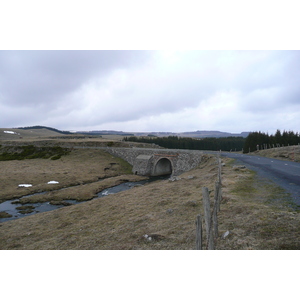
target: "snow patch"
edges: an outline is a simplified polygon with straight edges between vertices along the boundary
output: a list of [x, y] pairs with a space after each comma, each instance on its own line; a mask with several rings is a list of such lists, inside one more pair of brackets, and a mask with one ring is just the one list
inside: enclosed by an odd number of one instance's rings
[[17, 186], [22, 187], [30, 187], [33, 185], [31, 184], [20, 184]]
[[4, 133], [11, 134], [18, 134], [16, 132], [10, 131], [4, 131]]
[[59, 182], [57, 181], [49, 181], [48, 184], [59, 184]]

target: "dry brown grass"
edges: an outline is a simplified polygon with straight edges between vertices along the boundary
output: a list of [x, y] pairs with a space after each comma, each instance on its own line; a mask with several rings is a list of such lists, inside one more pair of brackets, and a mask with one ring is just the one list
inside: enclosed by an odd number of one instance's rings
[[279, 159], [283, 160], [300, 162], [300, 145], [295, 145], [297, 146], [291, 146], [275, 148], [268, 149], [256, 151], [253, 153], [249, 154], [262, 156], [266, 157]]
[[[69, 155], [65, 156], [58, 160], [43, 159], [39, 159], [4, 161], [0, 162], [1, 171], [0, 176], [1, 185], [0, 198], [0, 203], [5, 200], [18, 198], [22, 196], [44, 191], [51, 191], [76, 185], [80, 185], [90, 183], [94, 185], [81, 186], [82, 193], [91, 193], [87, 190], [97, 189], [97, 185], [101, 188], [105, 183], [96, 182], [100, 179], [131, 173], [131, 166], [123, 161], [101, 150], [87, 149], [74, 149]], [[25, 188], [19, 188], [18, 184], [30, 183], [33, 187]], [[86, 200], [93, 198], [91, 197], [80, 197], [77, 190], [78, 196], [71, 199]], [[74, 190], [68, 189], [70, 198], [76, 191], [74, 186]], [[60, 184], [49, 185], [48, 182], [54, 180]], [[113, 182], [109, 181], [105, 182], [109, 184]], [[67, 191], [61, 191], [66, 195]], [[58, 193], [53, 193], [54, 197]], [[130, 175], [129, 179], [132, 179]]]
[[[21, 219], [14, 222], [2, 223], [0, 230], [9, 236], [8, 243], [10, 249], [16, 248], [35, 249], [190, 249], [194, 241], [193, 233], [194, 218], [200, 207], [200, 199], [196, 191], [201, 191], [201, 186], [196, 177], [191, 180], [186, 177], [194, 172], [188, 172], [181, 180], [173, 182], [165, 181], [156, 182], [142, 187], [137, 187], [117, 195], [112, 195], [73, 206], [57, 210], [50, 213], [44, 213], [24, 218], [25, 222]], [[158, 234], [162, 236], [161, 240], [150, 243], [141, 237], [145, 234]], [[209, 182], [214, 176], [214, 172], [204, 174], [203, 179]], [[16, 242], [21, 235], [27, 238], [21, 244]], [[20, 231], [15, 231], [10, 225], [20, 227]], [[209, 168], [214, 169], [214, 164]], [[3, 237], [2, 242], [7, 239]]]
[[[211, 200], [213, 196], [213, 190], [217, 172], [216, 157], [205, 155], [199, 167], [181, 175], [180, 180], [172, 181], [158, 181], [117, 194], [48, 212], [38, 214], [0, 224], [0, 249], [148, 249], [152, 250], [161, 249], [175, 249], [186, 250], [195, 248], [195, 220], [198, 213], [203, 215], [202, 198], [202, 187], [207, 186], [211, 192]], [[285, 200], [287, 196], [284, 192], [267, 182], [260, 182], [254, 173], [246, 169], [237, 171], [232, 169], [232, 160], [224, 159], [225, 165], [222, 172], [223, 182], [223, 198], [219, 215], [219, 229], [220, 235], [217, 241], [217, 249], [300, 249], [298, 238], [300, 232], [299, 215], [284, 205], [277, 205], [273, 200], [278, 197]], [[228, 230], [231, 234], [224, 240], [220, 236]], [[144, 238], [145, 234], [153, 237], [151, 241]], [[92, 172], [91, 177], [96, 176], [97, 172]], [[98, 171], [98, 165], [93, 166]], [[59, 178], [50, 178], [54, 180]]]
[[220, 239], [218, 249], [300, 249], [300, 243], [298, 238], [300, 233], [300, 218], [299, 211], [292, 209], [293, 205], [289, 196], [283, 189], [271, 183], [260, 178], [252, 171], [246, 169], [243, 171], [234, 171], [238, 173], [235, 179], [231, 171], [225, 168], [224, 181], [224, 198], [221, 212], [219, 218], [221, 227], [226, 228], [231, 232], [229, 237], [225, 240]]

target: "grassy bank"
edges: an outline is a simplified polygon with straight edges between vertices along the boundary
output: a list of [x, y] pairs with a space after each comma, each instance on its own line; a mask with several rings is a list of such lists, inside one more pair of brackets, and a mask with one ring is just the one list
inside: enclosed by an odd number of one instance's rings
[[245, 169], [236, 170], [236, 176], [227, 170], [225, 173], [224, 186], [225, 195], [223, 209], [220, 214], [221, 226], [226, 226], [231, 233], [226, 241], [221, 241], [219, 249], [300, 249], [300, 243], [298, 237], [300, 233], [300, 221], [299, 208], [295, 207], [289, 194], [285, 191], [271, 182], [258, 177], [255, 172]]
[[272, 158], [283, 160], [290, 161], [300, 162], [300, 146], [298, 145], [294, 145], [296, 146], [291, 146], [274, 148], [256, 151], [249, 154], [251, 155], [255, 155]]
[[[67, 155], [63, 156], [59, 159], [55, 160], [38, 158], [34, 159], [0, 161], [1, 172], [0, 175], [1, 186], [0, 195], [0, 202], [11, 199], [16, 199], [23, 196], [41, 192], [45, 192], [55, 191], [64, 188], [68, 188], [78, 186], [85, 184], [95, 184], [88, 186], [81, 187], [88, 195], [95, 186], [100, 179], [125, 175], [131, 176], [131, 165], [120, 159], [112, 156], [102, 150], [86, 149], [74, 149]], [[23, 188], [19, 187], [19, 184], [30, 183], [33, 187]], [[53, 185], [46, 184], [53, 180], [60, 183]], [[91, 198], [87, 198], [81, 197], [81, 200], [87, 200]], [[71, 193], [73, 191], [67, 190]]]

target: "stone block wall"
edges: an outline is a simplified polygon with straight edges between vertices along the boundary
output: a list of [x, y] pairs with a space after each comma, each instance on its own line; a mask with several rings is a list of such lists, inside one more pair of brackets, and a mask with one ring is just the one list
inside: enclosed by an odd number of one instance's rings
[[[172, 161], [173, 171], [172, 175], [176, 176], [182, 173], [190, 170], [198, 166], [201, 161], [202, 153], [201, 151], [189, 150], [185, 150], [157, 149], [130, 148], [112, 148], [109, 147], [104, 150], [115, 156], [119, 157], [125, 160], [133, 166], [133, 173], [136, 174], [148, 176], [151, 175], [158, 160], [164, 156]], [[159, 158], [155, 158], [155, 154], [159, 154]]]

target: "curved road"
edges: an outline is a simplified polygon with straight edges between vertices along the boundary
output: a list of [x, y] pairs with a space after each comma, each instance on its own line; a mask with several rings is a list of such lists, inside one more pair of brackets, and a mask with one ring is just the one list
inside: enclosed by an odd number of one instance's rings
[[226, 152], [222, 152], [221, 155], [227, 157], [233, 158], [245, 165], [248, 168], [256, 171], [258, 175], [267, 178], [271, 180], [291, 194], [295, 204], [300, 205], [300, 163], [296, 162], [286, 161], [270, 158], [249, 155], [232, 153]]

